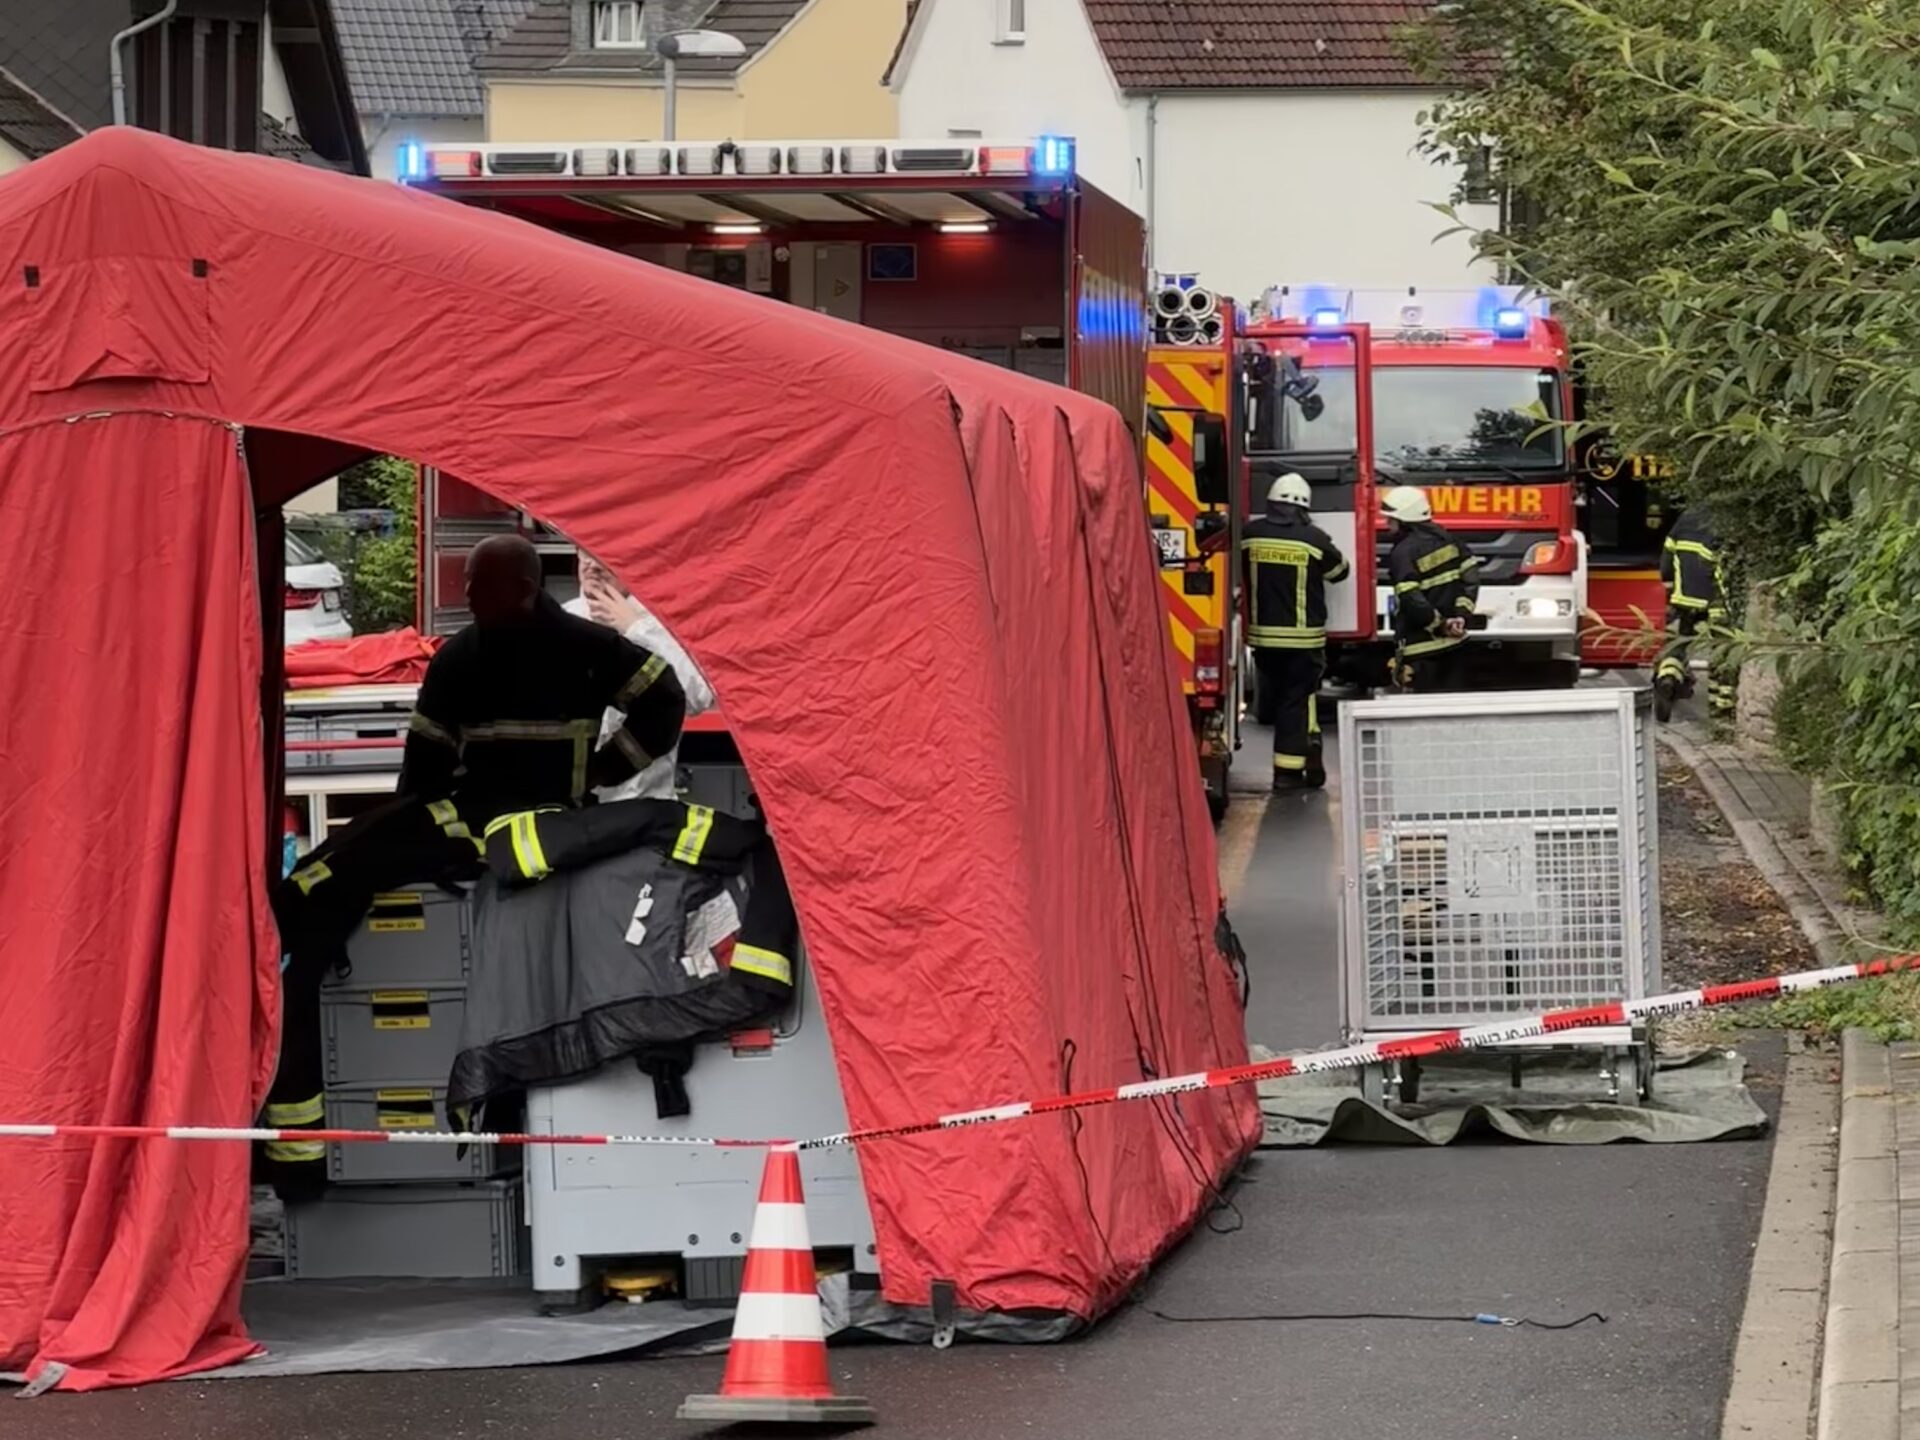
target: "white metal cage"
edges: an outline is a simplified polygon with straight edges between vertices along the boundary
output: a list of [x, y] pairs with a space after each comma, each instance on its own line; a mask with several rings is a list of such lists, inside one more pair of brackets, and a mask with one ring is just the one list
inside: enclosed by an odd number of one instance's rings
[[1658, 992], [1660, 956], [1656, 772], [1649, 698], [1645, 690], [1607, 689], [1556, 692], [1507, 692], [1381, 699], [1347, 704], [1339, 717], [1344, 904], [1342, 945], [1346, 1028], [1352, 1035], [1435, 1030], [1546, 1010], [1602, 1004]]

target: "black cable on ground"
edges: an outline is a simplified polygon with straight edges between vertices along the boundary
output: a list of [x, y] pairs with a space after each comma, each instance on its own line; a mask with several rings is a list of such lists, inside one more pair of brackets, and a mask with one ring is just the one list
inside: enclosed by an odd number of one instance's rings
[[1567, 1322], [1549, 1322], [1526, 1317], [1511, 1317], [1489, 1314], [1420, 1314], [1377, 1312], [1243, 1314], [1239, 1315], [1175, 1315], [1155, 1309], [1147, 1309], [1146, 1313], [1166, 1322], [1183, 1324], [1368, 1321], [1435, 1323], [1462, 1323], [1517, 1328], [1525, 1327], [1551, 1331], [1570, 1330], [1591, 1322], [1608, 1323], [1607, 1317], [1599, 1312], [1590, 1312]]

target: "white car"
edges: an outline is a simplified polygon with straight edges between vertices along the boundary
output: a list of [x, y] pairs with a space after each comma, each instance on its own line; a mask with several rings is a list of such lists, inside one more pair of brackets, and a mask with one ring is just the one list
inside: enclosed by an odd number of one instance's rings
[[353, 631], [342, 610], [343, 577], [337, 568], [312, 547], [292, 533], [285, 534], [284, 645], [293, 646], [310, 640], [351, 638]]

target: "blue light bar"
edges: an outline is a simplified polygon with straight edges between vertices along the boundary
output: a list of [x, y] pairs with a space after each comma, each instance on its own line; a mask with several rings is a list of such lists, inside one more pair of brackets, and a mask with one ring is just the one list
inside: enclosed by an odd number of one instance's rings
[[1528, 333], [1529, 317], [1525, 309], [1517, 307], [1501, 307], [1495, 311], [1492, 328], [1497, 337], [1508, 339], [1524, 339]]
[[1313, 309], [1310, 313], [1309, 324], [1316, 329], [1331, 329], [1340, 327], [1344, 320], [1343, 312], [1338, 307], [1322, 307]]
[[418, 142], [406, 141], [399, 144], [396, 149], [396, 177], [402, 184], [427, 178], [427, 158], [424, 146]]
[[1035, 148], [1035, 173], [1045, 176], [1066, 176], [1074, 173], [1076, 144], [1072, 137], [1052, 136], [1041, 136], [1037, 141]]

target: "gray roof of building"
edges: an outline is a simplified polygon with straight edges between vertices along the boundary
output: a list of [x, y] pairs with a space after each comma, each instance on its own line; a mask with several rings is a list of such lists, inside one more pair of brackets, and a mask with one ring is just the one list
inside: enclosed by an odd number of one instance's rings
[[78, 125], [60, 115], [6, 69], [0, 66], [0, 139], [29, 159], [37, 159], [79, 137], [83, 132]]
[[7, 0], [0, 4], [0, 63], [48, 104], [87, 130], [110, 124], [109, 43], [113, 35], [132, 21], [129, 0]]
[[[573, 49], [573, 0], [539, 0], [518, 24], [495, 42], [477, 64], [483, 74], [497, 78], [532, 77], [548, 74], [658, 73], [662, 64], [654, 49]], [[678, 63], [681, 75], [732, 75], [758, 54], [804, 10], [809, 0], [710, 0], [703, 11], [698, 5], [680, 7], [691, 25], [735, 35], [745, 44], [745, 54], [736, 58], [688, 58]]]
[[474, 63], [533, 9], [536, 0], [333, 0], [333, 9], [356, 107], [361, 114], [479, 119], [484, 112], [484, 96]]

